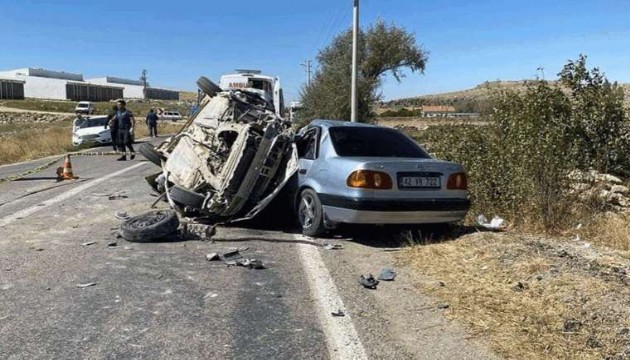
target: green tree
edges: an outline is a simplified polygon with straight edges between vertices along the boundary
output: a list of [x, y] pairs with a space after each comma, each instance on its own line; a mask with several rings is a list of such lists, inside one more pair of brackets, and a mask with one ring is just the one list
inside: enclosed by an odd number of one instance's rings
[[[390, 73], [398, 82], [404, 75], [403, 70], [408, 68], [412, 72], [423, 73], [428, 59], [426, 51], [416, 43], [415, 36], [394, 24], [388, 25], [381, 20], [364, 31], [360, 32], [358, 38], [359, 69], [358, 84], [359, 121], [371, 121], [374, 115], [372, 111], [373, 105], [381, 99], [380, 87], [383, 77]], [[323, 118], [349, 120], [351, 111], [350, 96], [352, 53], [352, 31], [348, 30], [337, 36], [330, 45], [320, 51], [317, 57], [319, 66], [310, 85], [302, 88], [301, 95], [304, 110], [299, 121], [303, 123], [315, 118]]]

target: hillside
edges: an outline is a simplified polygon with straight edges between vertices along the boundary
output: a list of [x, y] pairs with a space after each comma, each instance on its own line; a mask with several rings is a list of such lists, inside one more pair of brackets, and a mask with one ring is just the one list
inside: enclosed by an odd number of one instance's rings
[[[405, 98], [393, 100], [383, 103], [382, 109], [388, 109], [406, 107], [417, 107], [423, 104], [432, 105], [445, 104], [454, 105], [458, 111], [467, 112], [478, 112], [493, 93], [505, 90], [510, 90], [519, 92], [524, 90], [528, 80], [520, 81], [497, 81], [487, 82], [478, 85], [473, 88], [459, 91], [419, 96], [417, 97]], [[630, 84], [621, 84], [624, 90], [626, 106], [630, 106]]]

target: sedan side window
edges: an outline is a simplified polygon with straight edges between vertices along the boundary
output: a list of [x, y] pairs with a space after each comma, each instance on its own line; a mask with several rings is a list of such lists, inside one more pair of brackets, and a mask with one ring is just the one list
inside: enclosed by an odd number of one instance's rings
[[317, 129], [313, 129], [308, 131], [302, 136], [297, 145], [298, 153], [299, 158], [301, 158], [313, 160], [317, 158]]

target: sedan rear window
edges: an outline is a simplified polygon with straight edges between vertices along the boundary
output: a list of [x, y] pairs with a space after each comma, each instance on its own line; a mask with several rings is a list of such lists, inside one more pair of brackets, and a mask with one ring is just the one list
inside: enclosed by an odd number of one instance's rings
[[431, 158], [418, 144], [403, 134], [393, 129], [365, 127], [330, 127], [329, 133], [336, 152], [339, 156], [354, 157], [391, 157], [414, 158]]

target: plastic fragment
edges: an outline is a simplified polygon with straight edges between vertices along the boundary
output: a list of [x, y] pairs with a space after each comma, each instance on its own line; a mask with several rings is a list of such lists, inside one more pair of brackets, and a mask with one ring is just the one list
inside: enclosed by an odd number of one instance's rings
[[91, 282], [89, 283], [79, 284], [75, 285], [79, 288], [85, 288], [89, 287], [94, 286], [98, 283], [92, 282]]
[[343, 245], [339, 244], [324, 244], [323, 248], [327, 250], [338, 250], [343, 249]]
[[381, 272], [378, 277], [379, 280], [388, 281], [392, 281], [394, 280], [396, 276], [396, 272], [393, 269], [389, 268], [384, 268]]

